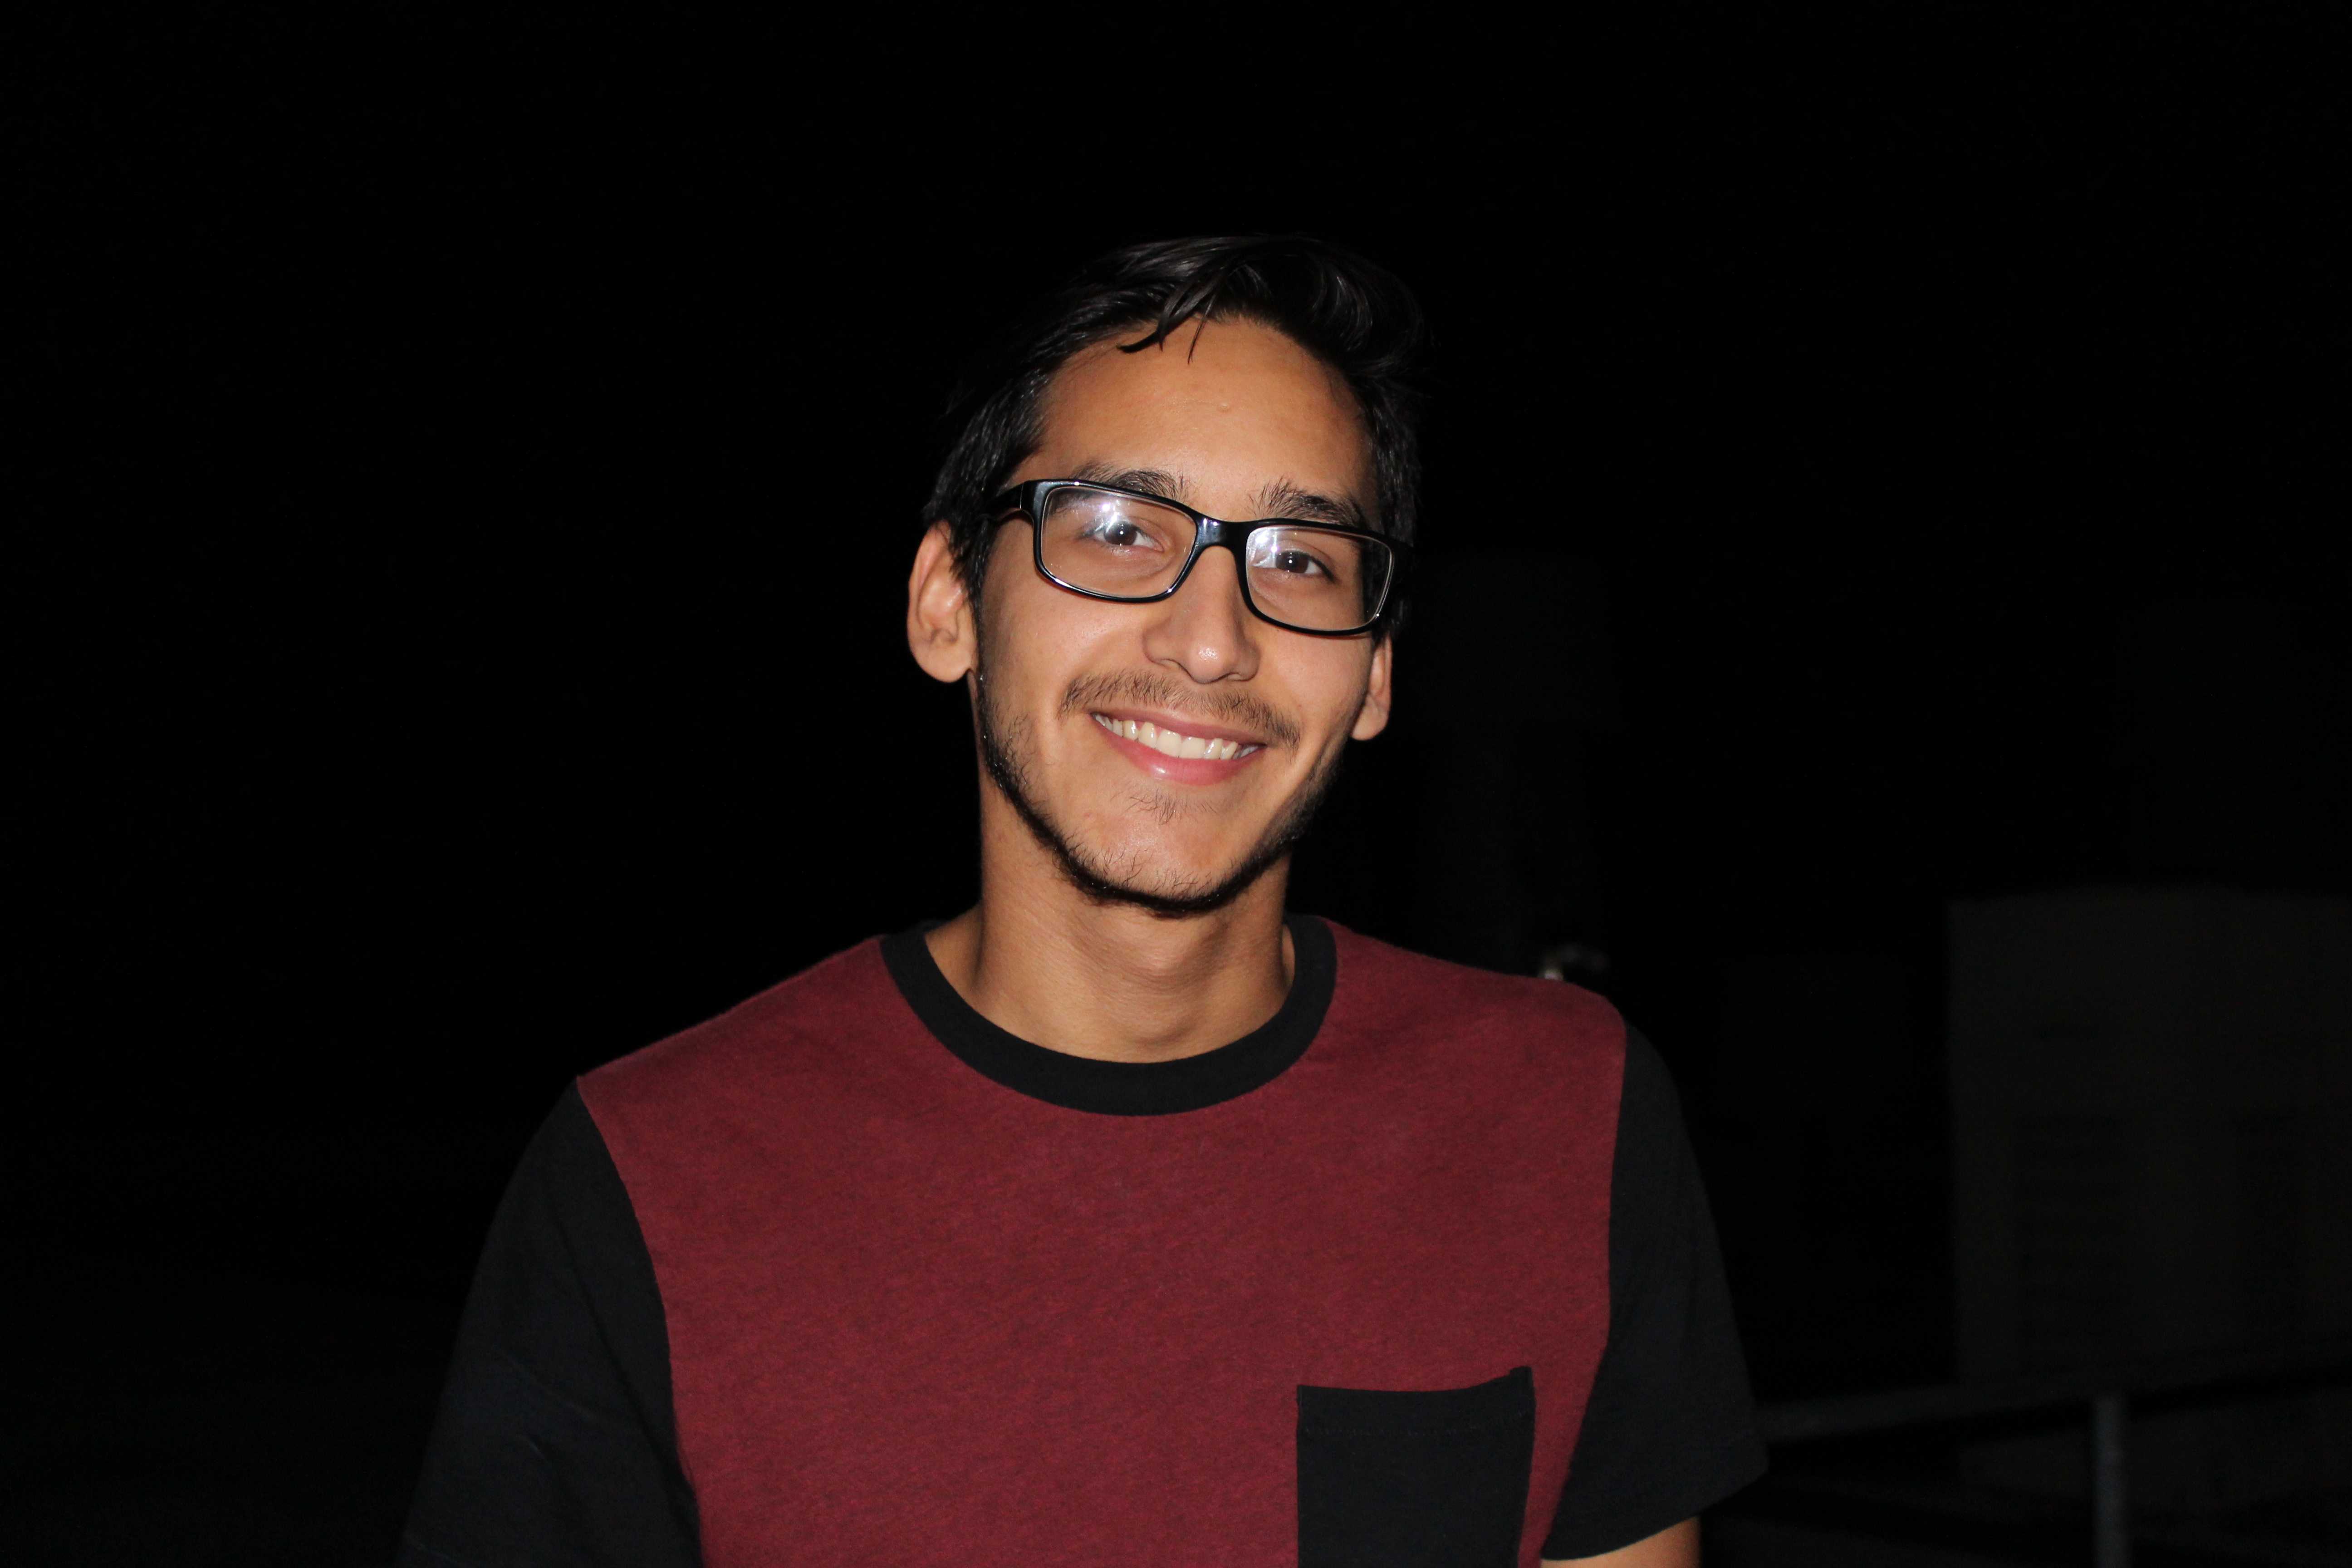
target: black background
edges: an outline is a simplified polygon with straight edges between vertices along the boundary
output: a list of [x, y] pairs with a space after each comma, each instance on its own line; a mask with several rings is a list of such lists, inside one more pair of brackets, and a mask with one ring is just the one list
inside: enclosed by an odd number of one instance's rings
[[2347, 601], [2344, 13], [2332, 7], [1649, 7], [1544, 27], [1412, 8], [740, 17], [494, 5], [77, 9], [12, 26], [8, 155], [22, 175], [5, 331], [15, 517], [0, 605], [12, 630], [7, 1031], [24, 1067], [7, 1156], [33, 1272], [54, 1307], [23, 1465], [79, 1518], [60, 1552], [137, 1554], [151, 1525], [94, 1509], [131, 1489], [185, 1549], [365, 1561], [398, 1513], [465, 1276], [504, 1171], [563, 1082], [875, 932], [958, 910], [973, 895], [972, 772], [961, 699], [913, 669], [899, 619], [940, 405], [971, 334], [1106, 245], [1176, 233], [1304, 229], [1354, 243], [1410, 279], [1434, 321], [1423, 587], [1400, 651], [1397, 727], [1360, 752], [1298, 871], [1297, 903], [1422, 950], [1521, 972], [1567, 940], [1609, 954], [1605, 989], [1667, 1052], [1707, 1160], [1742, 1131], [1719, 1096], [1736, 977], [1796, 952], [1871, 955], [1907, 977], [1896, 1094], [1821, 1166], [1847, 1271], [1874, 1274], [1900, 1329], [1823, 1350], [1817, 1268], [1727, 1241], [1761, 1389], [1778, 1396], [1948, 1374], [1939, 968], [1947, 899], [2082, 881], [2181, 880], [2352, 889]]

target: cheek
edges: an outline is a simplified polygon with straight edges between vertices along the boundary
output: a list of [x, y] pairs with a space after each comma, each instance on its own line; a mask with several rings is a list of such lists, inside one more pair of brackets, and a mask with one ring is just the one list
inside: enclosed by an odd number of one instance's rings
[[1064, 592], [1027, 570], [1028, 557], [1023, 553], [1019, 576], [992, 572], [982, 605], [981, 648], [992, 687], [1013, 682], [1050, 687], [1055, 700], [1076, 676], [1116, 668], [1139, 658], [1138, 619], [1129, 607], [1103, 604]]
[[1063, 706], [1073, 689], [1083, 679], [1123, 667], [1115, 647], [1083, 617], [1061, 620], [1023, 615], [1033, 606], [1018, 605], [1014, 616], [998, 623], [1004, 630], [983, 632], [980, 662], [984, 686], [1001, 732], [1011, 734], [1017, 729], [1025, 747], [1055, 756], [1076, 742], [1064, 721]]
[[1332, 731], [1334, 741], [1347, 741], [1365, 706], [1369, 685], [1369, 657], [1350, 644], [1339, 646], [1342, 657], [1331, 659], [1326, 667], [1317, 671], [1318, 712]]

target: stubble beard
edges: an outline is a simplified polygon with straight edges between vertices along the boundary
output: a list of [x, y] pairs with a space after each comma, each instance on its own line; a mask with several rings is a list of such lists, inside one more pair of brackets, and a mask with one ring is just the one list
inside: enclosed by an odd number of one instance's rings
[[[1145, 885], [1146, 868], [1139, 855], [1119, 865], [1073, 840], [1052, 817], [1031, 783], [1024, 755], [1031, 721], [1024, 716], [1001, 723], [983, 673], [977, 674], [976, 731], [984, 772], [1039, 845], [1052, 856], [1066, 879], [1088, 900], [1101, 907], [1126, 906], [1171, 920], [1200, 915], [1223, 908], [1289, 854], [1305, 835], [1336, 782], [1343, 749], [1335, 751], [1267, 827], [1253, 849], [1223, 878], [1166, 879], [1158, 887]], [[1136, 805], [1169, 824], [1186, 810], [1186, 803], [1171, 791], [1153, 790], [1137, 795]], [[1065, 713], [1083, 706], [1090, 685], [1081, 681], [1065, 697]], [[1297, 728], [1278, 723], [1270, 727], [1295, 744]], [[1095, 682], [1090, 689], [1103, 694], [1119, 683]]]

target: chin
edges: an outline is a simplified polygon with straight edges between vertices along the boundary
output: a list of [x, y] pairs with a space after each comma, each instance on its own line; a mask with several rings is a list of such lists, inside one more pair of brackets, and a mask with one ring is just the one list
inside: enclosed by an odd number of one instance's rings
[[1098, 901], [1131, 903], [1146, 907], [1165, 906], [1181, 912], [1223, 907], [1266, 870], [1265, 859], [1228, 851], [1220, 855], [1173, 851], [1164, 841], [1144, 836], [1119, 843], [1057, 846], [1065, 869], [1080, 888]]
[[1146, 881], [1097, 876], [1073, 861], [1064, 866], [1078, 890], [1098, 908], [1134, 908], [1171, 920], [1204, 915], [1227, 907], [1265, 872], [1264, 866], [1247, 867], [1222, 879], [1207, 875], [1192, 880], [1159, 875]]

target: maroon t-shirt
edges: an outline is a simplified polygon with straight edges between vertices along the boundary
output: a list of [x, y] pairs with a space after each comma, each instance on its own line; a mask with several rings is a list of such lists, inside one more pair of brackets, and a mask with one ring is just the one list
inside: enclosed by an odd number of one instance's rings
[[1753, 1478], [1761, 1459], [1706, 1214], [1663, 1069], [1604, 1001], [1571, 986], [1462, 969], [1295, 917], [1296, 978], [1281, 1012], [1251, 1036], [1203, 1055], [1151, 1066], [1076, 1058], [1015, 1039], [975, 1014], [940, 976], [919, 931], [855, 948], [699, 1027], [588, 1075], [543, 1132], [493, 1231], [410, 1528], [414, 1562], [617, 1561], [1097, 1564], [1142, 1557], [1234, 1567], [1410, 1564], [1495, 1568], [1612, 1550], [1667, 1526]]

